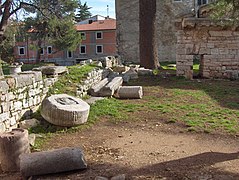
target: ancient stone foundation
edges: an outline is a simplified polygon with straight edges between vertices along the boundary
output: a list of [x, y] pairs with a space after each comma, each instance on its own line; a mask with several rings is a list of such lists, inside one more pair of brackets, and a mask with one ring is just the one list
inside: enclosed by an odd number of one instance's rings
[[177, 23], [177, 48], [176, 52], [177, 70], [177, 76], [184, 76], [190, 79], [193, 78], [193, 61], [196, 56], [199, 60], [200, 65], [200, 69], [199, 76], [206, 78], [221, 78], [238, 79], [239, 69], [239, 32], [236, 28], [223, 26], [206, 18], [184, 18]]
[[20, 118], [24, 116], [29, 116], [33, 112], [37, 110], [40, 104], [48, 91], [49, 86], [50, 86], [54, 83], [55, 79], [45, 79], [43, 80], [41, 72], [37, 71], [30, 71], [26, 72], [23, 72], [17, 75], [9, 76], [5, 76], [5, 78], [0, 80], [0, 132], [11, 131], [13, 128], [17, 128]]

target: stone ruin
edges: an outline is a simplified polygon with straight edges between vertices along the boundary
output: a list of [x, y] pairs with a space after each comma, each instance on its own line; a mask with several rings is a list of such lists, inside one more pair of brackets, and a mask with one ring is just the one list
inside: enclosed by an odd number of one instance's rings
[[177, 42], [176, 53], [177, 75], [180, 76], [184, 76], [189, 79], [193, 79], [193, 60], [198, 56], [200, 65], [199, 76], [206, 78], [219, 78], [234, 79], [238, 79], [239, 69], [239, 32], [238, 28], [233, 27], [229, 27], [215, 22], [208, 18], [198, 18], [190, 17], [181, 19], [176, 23], [177, 31]]

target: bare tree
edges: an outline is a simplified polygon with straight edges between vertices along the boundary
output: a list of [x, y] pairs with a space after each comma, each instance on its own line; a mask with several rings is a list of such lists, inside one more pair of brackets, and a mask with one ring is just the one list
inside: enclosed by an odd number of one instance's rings
[[156, 0], [139, 0], [140, 12], [139, 18], [140, 20], [140, 65], [146, 68], [148, 68], [155, 69], [159, 67], [158, 56], [158, 50], [156, 38]]

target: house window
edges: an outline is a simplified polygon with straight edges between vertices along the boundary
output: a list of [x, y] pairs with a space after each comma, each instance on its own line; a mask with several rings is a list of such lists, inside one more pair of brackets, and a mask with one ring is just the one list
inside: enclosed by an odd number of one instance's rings
[[19, 56], [20, 55], [25, 55], [25, 47], [18, 47]]
[[97, 45], [96, 48], [96, 53], [98, 54], [102, 54], [103, 52], [103, 46], [101, 45]]
[[44, 55], [44, 49], [45, 48], [41, 47], [40, 52], [41, 55]]
[[47, 54], [52, 54], [52, 46], [48, 46], [47, 49]]
[[86, 54], [86, 46], [85, 45], [81, 45], [80, 48], [80, 54]]
[[198, 6], [205, 4], [209, 3], [208, 2], [208, 0], [198, 0]]
[[103, 39], [103, 33], [101, 32], [96, 32], [96, 39]]
[[79, 33], [81, 34], [81, 38], [82, 40], [86, 40], [86, 33], [84, 32]]
[[72, 58], [73, 56], [73, 52], [71, 51], [67, 51], [67, 56], [68, 58]]

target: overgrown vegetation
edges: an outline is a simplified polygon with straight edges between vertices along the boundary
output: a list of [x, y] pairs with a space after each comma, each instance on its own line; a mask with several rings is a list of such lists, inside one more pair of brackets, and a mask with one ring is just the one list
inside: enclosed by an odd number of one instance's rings
[[63, 93], [71, 95], [76, 96], [77, 88], [77, 87], [80, 83], [86, 76], [86, 75], [96, 67], [95, 65], [87, 65], [83, 66], [78, 65], [74, 66], [69, 66], [68, 68], [69, 72], [70, 73], [60, 77], [58, 81], [54, 84], [54, 86], [50, 88], [49, 92], [49, 96], [51, 94], [63, 94]]

